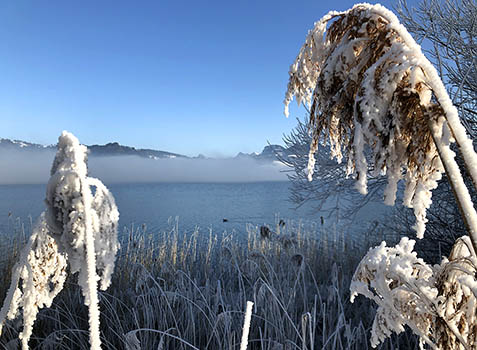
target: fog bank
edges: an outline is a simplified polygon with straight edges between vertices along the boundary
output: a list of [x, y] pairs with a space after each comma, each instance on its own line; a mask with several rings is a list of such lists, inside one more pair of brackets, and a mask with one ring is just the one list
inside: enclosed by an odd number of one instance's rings
[[[286, 174], [281, 171], [287, 168], [278, 162], [270, 163], [263, 163], [250, 159], [183, 159], [179, 158], [171, 159], [147, 159], [134, 156], [113, 156], [109, 157], [89, 157], [89, 166], [90, 176], [97, 177], [106, 183], [167, 182], [247, 182], [270, 181], [283, 181], [287, 180]], [[15, 151], [13, 152], [0, 152], [0, 184], [31, 184], [46, 183], [49, 178], [49, 174], [55, 152], [46, 151], [38, 152]]]

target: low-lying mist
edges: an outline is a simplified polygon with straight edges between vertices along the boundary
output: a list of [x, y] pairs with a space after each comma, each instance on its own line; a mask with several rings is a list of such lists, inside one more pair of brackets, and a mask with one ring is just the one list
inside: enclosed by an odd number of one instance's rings
[[[106, 183], [168, 182], [248, 182], [271, 181], [283, 181], [287, 180], [286, 174], [282, 172], [287, 168], [278, 162], [264, 163], [251, 159], [184, 159], [180, 158], [168, 159], [147, 159], [134, 156], [113, 156], [109, 157], [90, 157], [88, 163], [91, 176], [99, 178]], [[34, 152], [22, 151], [11, 151], [7, 152], [0, 152], [0, 184], [39, 184], [48, 182], [50, 170], [55, 153], [51, 151]]]

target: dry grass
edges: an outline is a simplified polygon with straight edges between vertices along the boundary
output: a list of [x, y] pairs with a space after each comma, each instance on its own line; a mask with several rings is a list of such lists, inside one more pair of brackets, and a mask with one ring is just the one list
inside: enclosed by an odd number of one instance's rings
[[[343, 233], [324, 232], [319, 225], [304, 226], [300, 223], [288, 222], [279, 234], [273, 233], [265, 240], [260, 234], [260, 228], [248, 225], [246, 240], [225, 232], [221, 234], [196, 232], [181, 235], [177, 223], [168, 231], [152, 236], [143, 228], [126, 230], [111, 287], [100, 295], [101, 320], [103, 349], [238, 349], [246, 301], [251, 300], [254, 304], [248, 349], [370, 349], [368, 337], [374, 311], [372, 304], [363, 298], [350, 305], [348, 287], [353, 271], [366, 245], [375, 243], [371, 237], [368, 242], [347, 239]], [[30, 344], [32, 349], [88, 349], [87, 308], [82, 305], [80, 288], [71, 278], [52, 306], [41, 311]], [[8, 323], [0, 340], [3, 349], [16, 349], [20, 323]], [[414, 349], [415, 345], [414, 337], [407, 335], [394, 337], [384, 345], [381, 349]], [[5, 295], [6, 278], [0, 289], [0, 296]], [[2, 273], [6, 273], [9, 265], [4, 264]], [[278, 224], [270, 231], [279, 232]]]

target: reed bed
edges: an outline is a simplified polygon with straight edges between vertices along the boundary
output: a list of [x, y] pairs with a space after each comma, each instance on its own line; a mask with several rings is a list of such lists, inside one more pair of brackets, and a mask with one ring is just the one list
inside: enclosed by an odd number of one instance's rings
[[[304, 225], [300, 222], [287, 222], [284, 227], [277, 222], [265, 231], [256, 226], [246, 225], [246, 233], [228, 232], [217, 233], [197, 228], [194, 232], [182, 233], [176, 220], [172, 220], [170, 229], [157, 234], [150, 234], [145, 226], [125, 228], [111, 287], [107, 291], [99, 293], [101, 314], [101, 341], [104, 349], [239, 349], [245, 308], [248, 300], [254, 302], [248, 349], [272, 350], [287, 349], [370, 349], [369, 335], [375, 309], [372, 303], [361, 297], [352, 305], [349, 301], [349, 282], [356, 266], [366, 249], [384, 238], [372, 233], [358, 239], [337, 230], [326, 230], [320, 225]], [[51, 308], [41, 310], [30, 343], [31, 349], [89, 349], [88, 312], [82, 301], [81, 291], [74, 278], [68, 280], [64, 289], [55, 300]], [[0, 296], [3, 300], [9, 280], [9, 273], [20, 244], [25, 239], [24, 228], [18, 225], [9, 249], [2, 254]], [[19, 345], [18, 334], [21, 330], [21, 322], [8, 322], [0, 341], [1, 349], [17, 349]], [[413, 349], [417, 347], [415, 336], [406, 332], [385, 342], [379, 349]]]

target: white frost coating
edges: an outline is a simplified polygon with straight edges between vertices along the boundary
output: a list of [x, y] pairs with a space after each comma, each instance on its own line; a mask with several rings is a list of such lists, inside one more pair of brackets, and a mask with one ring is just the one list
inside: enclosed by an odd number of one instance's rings
[[454, 107], [436, 71], [395, 15], [380, 5], [359, 4], [342, 13], [332, 12], [321, 19], [309, 34], [290, 72], [290, 79], [285, 99], [285, 115], [293, 97], [310, 108], [309, 126], [312, 137], [309, 156], [308, 177], [311, 182], [315, 164], [314, 156], [320, 142], [330, 144], [331, 156], [340, 162], [345, 152], [348, 158], [348, 174], [357, 173], [357, 189], [362, 193], [366, 193], [368, 167], [373, 169], [373, 175], [386, 174], [389, 180], [383, 197], [386, 204], [394, 205], [399, 180], [405, 180], [404, 205], [413, 208], [416, 219], [415, 229], [419, 238], [423, 237], [427, 220], [426, 212], [432, 202], [431, 195], [445, 168], [469, 226], [471, 238], [465, 237], [457, 240], [449, 259], [433, 267], [428, 265], [413, 252], [414, 242], [404, 237], [396, 247], [387, 248], [385, 242], [378, 247], [371, 249], [358, 266], [351, 284], [351, 301], [358, 293], [374, 300], [379, 306], [373, 325], [371, 343], [376, 346], [393, 332], [402, 332], [406, 324], [419, 336], [421, 349], [427, 344], [434, 349], [477, 349], [477, 258], [474, 250], [477, 239], [477, 216], [450, 147], [451, 142], [457, 142], [473, 180], [477, 185], [477, 156]]
[[315, 151], [310, 149], [309, 155], [309, 159], [307, 167], [307, 177], [309, 181], [312, 181], [314, 171], [312, 170], [314, 169], [316, 160], [314, 156]]
[[[117, 239], [117, 224], [119, 215], [113, 199], [109, 192], [99, 180], [87, 177], [86, 149], [71, 133], [63, 132], [59, 139], [58, 146], [58, 151], [51, 171], [52, 175], [48, 185], [46, 202], [48, 223], [61, 245], [68, 254], [72, 273], [78, 272], [78, 282], [85, 298], [85, 304], [89, 306], [90, 341], [92, 349], [100, 349], [99, 314], [97, 284], [101, 277], [101, 289], [109, 287], [111, 274], [114, 266], [115, 255], [119, 246]], [[96, 187], [95, 196], [91, 190], [92, 186]], [[98, 266], [100, 277], [96, 271]]]
[[442, 267], [437, 279], [444, 281], [441, 286], [444, 303], [438, 308], [439, 316], [447, 322], [449, 328], [452, 329], [452, 333], [437, 334], [438, 337], [444, 337], [449, 340], [445, 344], [446, 347], [452, 349], [464, 349], [463, 344], [467, 344], [467, 349], [473, 349], [477, 348], [477, 340], [475, 334], [477, 323], [476, 305], [477, 297], [472, 291], [472, 287], [477, 284], [476, 277], [476, 273], [477, 259], [471, 242], [468, 236], [463, 236], [457, 240], [450, 254], [449, 259], [440, 264]]
[[[66, 275], [66, 266], [69, 261], [71, 274], [78, 272], [78, 281], [85, 299], [85, 304], [89, 306], [90, 343], [92, 349], [100, 349], [99, 316], [97, 285], [99, 280], [101, 289], [105, 289], [110, 285], [116, 253], [119, 248], [117, 237], [117, 226], [119, 215], [114, 199], [106, 187], [99, 180], [87, 177], [86, 150], [72, 134], [63, 132], [59, 139], [57, 152], [52, 168], [45, 201], [47, 208], [27, 245], [21, 254], [20, 260], [15, 267], [12, 276], [12, 283], [0, 313], [0, 332], [5, 318], [15, 318], [19, 308], [23, 308], [24, 329], [20, 336], [23, 349], [27, 349], [33, 325], [39, 308], [51, 305], [52, 300], [62, 288]], [[96, 188], [93, 196], [92, 187]]]
[[[356, 188], [361, 194], [366, 195], [367, 193], [367, 181], [366, 174], [368, 166], [367, 163], [366, 158], [364, 157], [364, 142], [363, 135], [361, 132], [362, 128], [360, 124], [356, 124], [356, 131], [354, 141], [354, 147], [356, 154], [363, 156], [355, 158], [355, 168], [358, 175], [356, 183]], [[351, 162], [348, 162], [348, 173], [351, 174], [352, 172], [351, 168], [352, 164]]]
[[438, 123], [444, 123], [443, 117], [438, 122], [433, 124], [432, 129], [434, 140], [439, 149], [439, 154], [442, 159], [444, 164], [446, 164], [446, 172], [458, 199], [463, 211], [466, 215], [466, 220], [470, 234], [474, 242], [477, 242], [477, 213], [474, 207], [469, 191], [465, 184], [459, 168], [454, 158], [456, 154], [449, 148], [450, 132], [444, 133], [446, 128], [439, 127]]
[[[99, 305], [97, 290], [97, 286], [99, 278], [96, 272], [95, 238], [93, 235], [92, 194], [85, 178], [85, 180], [81, 187], [81, 194], [84, 205], [84, 214], [83, 212], [86, 258], [86, 264], [83, 264], [78, 277], [78, 281], [85, 297], [85, 303], [89, 308], [89, 319], [90, 341], [91, 349], [96, 350], [101, 349], [100, 330], [100, 318]], [[84, 270], [86, 268], [86, 282], [81, 278]]]
[[404, 237], [396, 247], [386, 247], [386, 242], [382, 242], [380, 246], [370, 249], [358, 266], [352, 280], [350, 288], [352, 303], [357, 295], [361, 294], [373, 300], [379, 305], [372, 328], [371, 345], [375, 347], [394, 332], [398, 334], [404, 331], [404, 325], [409, 326], [420, 338], [420, 347], [425, 343], [436, 349], [435, 343], [431, 339], [431, 333], [433, 317], [436, 313], [436, 308], [441, 299], [435, 286], [435, 271], [413, 252], [415, 242]]
[[[290, 68], [288, 88], [285, 97], [285, 114], [288, 114], [288, 106], [295, 95], [298, 102], [310, 107], [310, 120], [309, 125], [312, 135], [307, 173], [310, 182], [315, 168], [315, 154], [321, 141], [330, 143], [331, 157], [341, 161], [344, 152], [348, 157], [348, 174], [357, 173], [356, 187], [360, 193], [367, 194], [368, 167], [373, 167], [374, 175], [387, 174], [388, 182], [384, 192], [384, 202], [389, 205], [394, 205], [399, 180], [405, 180], [404, 204], [414, 209], [416, 220], [414, 227], [419, 238], [423, 237], [426, 221], [426, 212], [432, 202], [431, 193], [444, 170], [431, 135], [429, 123], [444, 115], [453, 135], [458, 143], [473, 179], [477, 185], [477, 156], [454, 107], [435, 69], [422, 53], [421, 49], [394, 14], [382, 6], [362, 3], [345, 12], [330, 12], [319, 21], [309, 33], [294, 63]], [[453, 142], [453, 137], [444, 140], [446, 144]], [[445, 127], [445, 123], [439, 122], [439, 128]]]
[[248, 339], [251, 320], [252, 312], [252, 308], [254, 303], [250, 301], [247, 301], [246, 311], [244, 321], [243, 331], [242, 336], [240, 350], [246, 350], [248, 345]]
[[33, 325], [40, 307], [50, 307], [54, 298], [63, 287], [66, 277], [66, 269], [67, 263], [66, 256], [58, 251], [57, 245], [54, 239], [50, 237], [43, 215], [42, 215], [27, 244], [21, 252], [19, 261], [14, 265], [11, 284], [0, 313], [0, 331], [6, 319], [12, 319], [16, 318], [22, 308], [23, 324], [23, 330], [19, 335], [22, 345], [22, 349], [28, 349], [28, 342], [32, 333]]
[[317, 62], [321, 62], [323, 58], [324, 47], [323, 42], [328, 20], [339, 13], [332, 10], [318, 22], [316, 22], [314, 28], [308, 34], [304, 44], [301, 48], [299, 53], [295, 61], [290, 67], [289, 73], [290, 78], [284, 102], [285, 106], [284, 113], [288, 118], [289, 112], [288, 106], [295, 95], [299, 104], [311, 105], [311, 98], [316, 85], [316, 81], [320, 72], [321, 68]]
[[117, 234], [119, 215], [113, 196], [100, 180], [93, 178], [87, 178], [89, 185], [96, 188], [92, 203], [93, 214], [93, 231], [96, 232], [96, 238], [94, 242], [96, 255], [96, 268], [100, 277], [100, 289], [105, 290], [108, 288], [111, 282], [111, 276], [113, 272], [116, 255], [119, 248], [119, 243], [117, 239]]
[[477, 284], [476, 275], [477, 258], [468, 235], [457, 240], [448, 259], [444, 258], [440, 265], [430, 266], [417, 256], [413, 249], [415, 242], [404, 237], [397, 246], [388, 248], [384, 241], [380, 246], [370, 249], [358, 266], [351, 282], [351, 303], [359, 293], [375, 301], [379, 305], [372, 327], [371, 346], [376, 346], [390, 336], [392, 332], [399, 333], [403, 331], [406, 324], [419, 336], [421, 350], [426, 342], [431, 348], [444, 350], [451, 349], [475, 349], [477, 345], [476, 329], [477, 325], [477, 315], [475, 311], [477, 304]]

